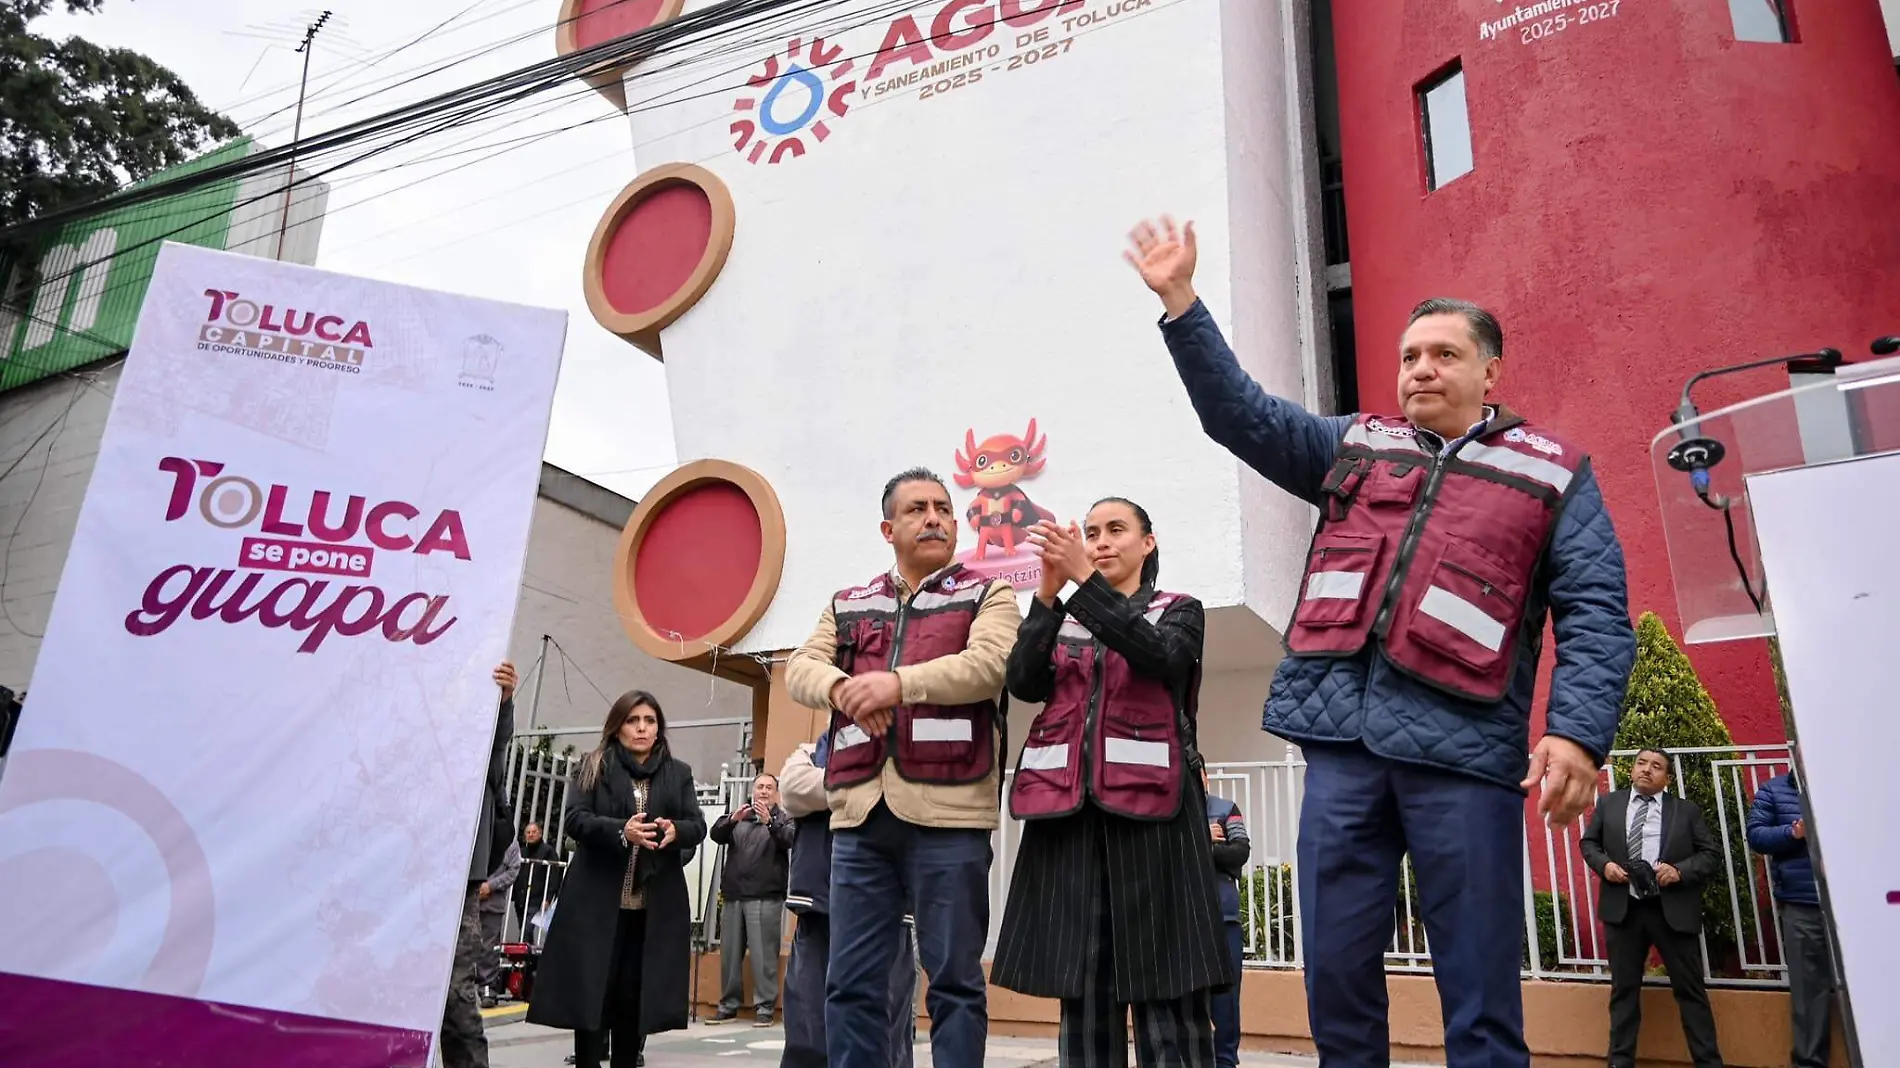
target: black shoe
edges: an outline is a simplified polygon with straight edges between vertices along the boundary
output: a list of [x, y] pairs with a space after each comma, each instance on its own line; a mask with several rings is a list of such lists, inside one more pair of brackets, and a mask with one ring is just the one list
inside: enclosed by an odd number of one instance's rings
[[642, 1053], [637, 1056], [637, 1068], [645, 1068], [645, 1061], [644, 1054]]
[[491, 1009], [497, 1007], [498, 1003], [498, 999], [492, 994], [484, 994], [481, 996], [479, 1004], [482, 1009]]
[[773, 1022], [773, 1014], [769, 1012], [762, 1012], [757, 1015], [752, 1025], [754, 1028], [766, 1028], [772, 1026]]
[[569, 1054], [564, 1060], [564, 1065], [573, 1065], [577, 1064], [577, 1056], [573, 1054]]
[[737, 1017], [736, 1011], [719, 1010], [705, 1021], [709, 1025], [714, 1025], [728, 1023], [734, 1021]]

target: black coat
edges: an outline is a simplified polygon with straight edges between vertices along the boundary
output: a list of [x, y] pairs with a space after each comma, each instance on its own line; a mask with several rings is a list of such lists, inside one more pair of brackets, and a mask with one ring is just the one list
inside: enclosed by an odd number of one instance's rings
[[[1694, 803], [1665, 791], [1662, 796], [1662, 833], [1657, 860], [1675, 866], [1683, 877], [1674, 886], [1663, 888], [1659, 899], [1668, 925], [1681, 934], [1699, 933], [1702, 923], [1702, 889], [1722, 872], [1721, 849]], [[1586, 863], [1601, 877], [1608, 863], [1629, 867], [1628, 822], [1632, 790], [1626, 787], [1602, 798], [1588, 827], [1578, 842]], [[1602, 881], [1598, 915], [1607, 924], [1623, 923], [1631, 901], [1628, 885]]]
[[[600, 1030], [629, 849], [619, 838], [627, 818], [634, 815], [631, 778], [610, 751], [601, 762], [602, 772], [591, 791], [574, 781], [569, 786], [564, 828], [578, 842], [561, 887], [561, 894], [538, 968], [528, 1022], [569, 1030]], [[640, 867], [647, 914], [640, 1004], [644, 1034], [687, 1028], [692, 914], [681, 855], [704, 840], [707, 828], [696, 798], [692, 770], [686, 763], [667, 757], [652, 776], [647, 809], [650, 818], [673, 819], [678, 837], [670, 846], [644, 854]]]
[[[996, 985], [1033, 996], [1064, 998], [1084, 997], [1095, 983], [1107, 927], [1114, 999], [1119, 1002], [1170, 1000], [1196, 991], [1227, 987], [1238, 980], [1227, 946], [1204, 799], [1191, 733], [1182, 739], [1189, 758], [1182, 761], [1182, 805], [1166, 823], [1112, 816], [1090, 802], [1070, 816], [1024, 822], [990, 978]], [[1054, 648], [1065, 611], [1087, 626], [1100, 642], [1121, 654], [1135, 671], [1166, 678], [1187, 727], [1193, 727], [1193, 699], [1203, 641], [1204, 611], [1198, 600], [1184, 599], [1169, 608], [1155, 625], [1142, 618], [1153, 591], [1145, 586], [1134, 599], [1123, 597], [1097, 575], [1068, 602], [1052, 607], [1033, 601], [1007, 666], [1009, 693], [1027, 702], [1048, 701], [1054, 686]]]

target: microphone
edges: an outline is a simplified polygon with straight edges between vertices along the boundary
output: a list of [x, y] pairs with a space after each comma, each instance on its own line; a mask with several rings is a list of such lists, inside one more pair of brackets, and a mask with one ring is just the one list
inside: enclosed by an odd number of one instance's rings
[[[1790, 373], [1830, 372], [1844, 361], [1838, 349], [1822, 348], [1812, 352], [1774, 357], [1703, 371], [1691, 377], [1683, 386], [1677, 408], [1672, 414], [1679, 441], [1666, 458], [1672, 468], [1689, 476], [1693, 490], [1710, 508], [1725, 509], [1729, 502], [1725, 496], [1711, 495], [1712, 481], [1710, 470], [1725, 458], [1725, 448], [1720, 440], [1699, 436], [1699, 412], [1692, 399], [1692, 388], [1707, 378], [1776, 365], [1784, 365]], [[1894, 342], [1894, 351], [1900, 351], [1900, 336], [1875, 342], [1876, 347], [1886, 341]]]
[[1870, 343], [1870, 350], [1872, 354], [1879, 356], [1888, 356], [1900, 351], [1900, 336], [1888, 335], [1876, 339]]

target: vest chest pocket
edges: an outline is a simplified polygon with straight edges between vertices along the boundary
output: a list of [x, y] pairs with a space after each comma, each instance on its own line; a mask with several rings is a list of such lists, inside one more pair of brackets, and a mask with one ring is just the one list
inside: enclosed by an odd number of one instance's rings
[[[840, 667], [853, 674], [889, 669], [890, 631], [882, 621], [875, 619], [859, 619], [840, 630]], [[849, 663], [845, 663], [847, 655], [851, 658]]]
[[1379, 463], [1368, 478], [1361, 492], [1363, 501], [1370, 507], [1411, 507], [1424, 481], [1423, 465]]
[[1372, 592], [1370, 588], [1385, 538], [1380, 533], [1321, 532], [1312, 547], [1300, 603], [1294, 614], [1294, 624], [1315, 627], [1348, 626], [1357, 623]]
[[1411, 630], [1417, 641], [1476, 672], [1491, 672], [1506, 660], [1522, 617], [1524, 585], [1477, 547], [1456, 538], [1449, 540], [1414, 611]]

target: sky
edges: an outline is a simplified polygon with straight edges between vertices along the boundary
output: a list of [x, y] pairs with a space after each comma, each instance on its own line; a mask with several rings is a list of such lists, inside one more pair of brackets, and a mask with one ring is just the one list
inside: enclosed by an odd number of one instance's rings
[[[445, 291], [568, 310], [568, 335], [546, 460], [637, 499], [675, 465], [674, 445], [662, 364], [598, 326], [585, 306], [580, 279], [581, 256], [602, 213], [619, 190], [637, 175], [629, 125], [605, 100], [575, 81], [571, 91], [485, 125], [445, 132], [363, 170], [592, 120], [585, 125], [487, 160], [482, 153], [411, 165], [377, 176], [334, 175], [317, 267]], [[332, 17], [314, 43], [303, 132], [305, 137], [468, 83], [551, 58], [560, 0], [328, 0]], [[203, 102], [224, 112], [269, 146], [289, 144], [302, 59], [295, 46], [324, 6], [215, 0], [108, 0], [96, 15], [51, 14], [34, 23], [34, 32], [57, 38], [75, 33], [98, 45], [134, 48], [180, 75]], [[403, 86], [394, 83], [476, 50], [523, 38]], [[469, 159], [480, 162], [417, 183], [418, 179]]]

